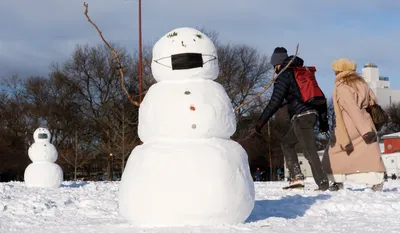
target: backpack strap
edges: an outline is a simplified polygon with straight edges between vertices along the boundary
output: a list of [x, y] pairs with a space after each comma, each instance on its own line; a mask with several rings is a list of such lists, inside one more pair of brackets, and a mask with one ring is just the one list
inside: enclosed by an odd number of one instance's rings
[[314, 66], [291, 66], [287, 67], [290, 68], [294, 70], [295, 71], [300, 71], [305, 70], [309, 72], [316, 72], [316, 67]]

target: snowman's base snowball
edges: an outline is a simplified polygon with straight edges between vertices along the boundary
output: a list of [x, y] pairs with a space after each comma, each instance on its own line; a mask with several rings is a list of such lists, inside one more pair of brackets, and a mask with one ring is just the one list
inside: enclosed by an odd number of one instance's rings
[[56, 188], [60, 187], [63, 180], [63, 172], [60, 166], [54, 163], [48, 162], [34, 162], [30, 164], [25, 170], [24, 177], [25, 183], [27, 187], [33, 187], [52, 188]]
[[138, 146], [132, 151], [121, 179], [119, 194], [119, 207], [121, 215], [131, 223], [138, 226], [151, 227], [194, 225], [235, 224], [246, 221], [254, 206], [254, 184], [250, 173], [247, 154], [237, 141], [213, 138], [212, 139], [188, 140], [160, 140]]

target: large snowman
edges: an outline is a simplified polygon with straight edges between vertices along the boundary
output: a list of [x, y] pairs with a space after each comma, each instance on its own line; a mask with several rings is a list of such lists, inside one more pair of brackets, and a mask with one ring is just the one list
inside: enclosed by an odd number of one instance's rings
[[58, 153], [54, 145], [50, 141], [51, 135], [48, 129], [40, 127], [41, 128], [36, 129], [33, 136], [34, 138], [34, 143], [29, 147], [28, 152], [29, 157], [33, 163], [29, 164], [25, 170], [24, 177], [25, 182], [28, 187], [59, 188], [63, 180], [63, 172], [59, 165], [54, 163], [58, 157]]
[[236, 130], [236, 121], [231, 103], [223, 87], [215, 81], [219, 72], [219, 68], [216, 49], [212, 41], [204, 34], [192, 28], [179, 28], [169, 32], [156, 43], [153, 49], [152, 73], [157, 83], [151, 86], [140, 106], [138, 134], [143, 143], [132, 151], [121, 179], [119, 194], [119, 207], [121, 215], [134, 225], [151, 227], [166, 226], [229, 224], [236, 224], [246, 220], [254, 207], [254, 184], [250, 173], [247, 154], [241, 146], [230, 138]]

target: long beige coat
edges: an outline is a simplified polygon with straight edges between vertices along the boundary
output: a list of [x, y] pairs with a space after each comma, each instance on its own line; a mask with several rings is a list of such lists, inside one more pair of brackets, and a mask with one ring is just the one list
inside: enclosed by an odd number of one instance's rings
[[354, 149], [354, 151], [348, 155], [336, 141], [337, 129], [335, 125], [334, 134], [331, 138], [331, 145], [329, 146], [328, 153], [325, 154], [322, 160], [323, 167], [326, 173], [331, 174], [349, 174], [369, 172], [382, 172], [386, 171], [385, 167], [381, 158], [380, 148], [378, 142], [375, 142], [371, 144], [366, 144], [361, 136], [372, 130], [376, 131], [370, 115], [365, 111], [370, 101], [370, 96], [376, 102], [376, 97], [366, 83], [360, 82], [355, 82], [353, 86], [345, 84], [343, 80], [336, 83], [337, 102], [343, 118], [344, 124]]

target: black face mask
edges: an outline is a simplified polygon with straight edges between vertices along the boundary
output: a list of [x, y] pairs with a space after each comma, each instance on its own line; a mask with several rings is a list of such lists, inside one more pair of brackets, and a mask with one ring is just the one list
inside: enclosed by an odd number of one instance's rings
[[[168, 67], [173, 69], [171, 70], [182, 70], [195, 68], [204, 67], [202, 66], [208, 62], [218, 59], [213, 55], [209, 55], [198, 53], [183, 53], [179, 54], [175, 54], [168, 57], [164, 57], [154, 61], [159, 64]], [[161, 61], [165, 59], [171, 59], [171, 67], [166, 65], [159, 61]], [[204, 62], [203, 57], [204, 56], [212, 57], [210, 59]]]
[[192, 69], [193, 68], [203, 67], [203, 59], [202, 54], [198, 53], [183, 53], [181, 54], [176, 54], [171, 56], [171, 60], [172, 70]]

